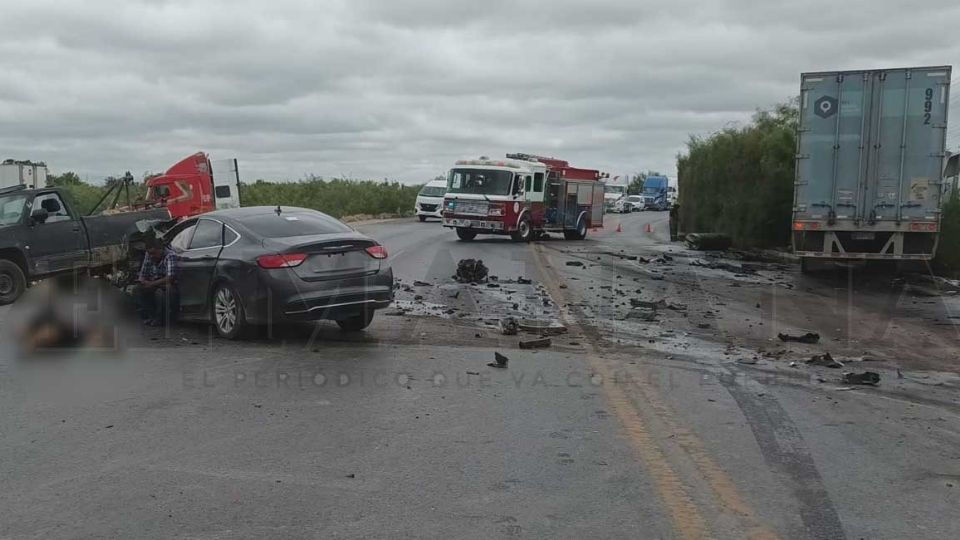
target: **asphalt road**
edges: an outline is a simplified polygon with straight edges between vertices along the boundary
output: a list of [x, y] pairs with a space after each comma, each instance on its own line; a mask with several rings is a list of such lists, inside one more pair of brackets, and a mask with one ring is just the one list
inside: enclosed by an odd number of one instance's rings
[[[0, 310], [4, 349], [0, 357], [0, 538], [116, 537], [263, 538], [498, 538], [960, 538], [960, 399], [955, 296], [928, 296], [882, 271], [832, 272], [808, 278], [787, 263], [714, 257], [667, 243], [665, 213], [608, 216], [606, 227], [575, 243], [553, 238], [526, 245], [495, 237], [464, 243], [434, 222], [392, 221], [359, 227], [388, 247], [400, 285], [396, 306], [381, 313], [366, 333], [346, 337], [332, 324], [287, 328], [248, 342], [224, 342], [200, 326], [180, 325], [167, 331], [138, 327], [124, 298], [98, 288], [97, 300], [75, 309], [78, 317], [116, 327], [117, 350], [88, 350], [67, 356], [23, 358], [16, 353], [16, 326], [36, 309], [29, 302]], [[532, 335], [502, 336], [496, 321], [508, 315], [559, 321], [568, 328], [545, 350], [520, 350], [517, 342]], [[497, 281], [472, 287], [451, 280], [458, 260], [480, 257]], [[867, 370], [881, 374], [876, 388], [843, 384], [840, 374]], [[818, 344], [782, 343], [777, 333], [819, 332]], [[807, 365], [806, 359], [828, 351], [844, 368]], [[507, 370], [488, 367], [496, 350], [510, 357]]]

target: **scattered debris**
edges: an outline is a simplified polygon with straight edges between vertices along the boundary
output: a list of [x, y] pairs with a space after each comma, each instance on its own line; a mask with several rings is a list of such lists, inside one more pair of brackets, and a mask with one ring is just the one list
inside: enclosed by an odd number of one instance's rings
[[711, 325], [708, 323], [700, 323], [696, 326], [700, 329], [707, 329], [711, 328]]
[[539, 338], [541, 339], [536, 339], [524, 341], [520, 341], [519, 346], [522, 349], [528, 349], [543, 348], [550, 347], [551, 343], [551, 338]]
[[353, 473], [345, 475], [347, 478], [351, 478], [351, 479], [356, 477], [357, 476]]
[[737, 360], [737, 363], [751, 365], [757, 364], [758, 360], [755, 358], [742, 358]]
[[690, 249], [706, 251], [717, 251], [729, 249], [732, 245], [732, 240], [728, 235], [720, 233], [688, 233], [685, 237], [685, 242]]
[[567, 332], [567, 328], [557, 321], [542, 319], [521, 319], [519, 322], [520, 329], [526, 332], [544, 335], [555, 335], [562, 334]]
[[526, 285], [532, 284], [532, 280], [522, 277], [518, 277], [516, 281], [519, 284], [528, 284]]
[[655, 310], [646, 310], [648, 309], [637, 308], [629, 311], [626, 315], [626, 319], [637, 319], [648, 322], [652, 322], [656, 321], [657, 313]]
[[458, 298], [460, 294], [460, 290], [457, 290], [447, 296], [452, 299], [456, 299]]
[[475, 371], [466, 371], [466, 374], [471, 375], [480, 375], [480, 373]]
[[721, 270], [743, 275], [754, 273], [753, 269], [730, 263], [718, 261], [707, 261], [696, 259], [688, 263], [692, 266], [701, 267], [710, 269]]
[[793, 335], [782, 333], [777, 334], [779, 339], [784, 342], [796, 342], [808, 344], [815, 344], [819, 342], [821, 336], [817, 333], [809, 332], [802, 335]]
[[487, 364], [490, 367], [505, 369], [509, 361], [509, 358], [502, 354], [495, 351], [495, 361]]
[[815, 355], [806, 361], [807, 364], [832, 368], [840, 368], [844, 366], [844, 364], [834, 359], [828, 351], [822, 355]]
[[871, 385], [877, 385], [880, 380], [880, 376], [877, 372], [866, 371], [865, 372], [859, 373], [848, 372], [843, 374], [842, 382], [846, 384]]
[[482, 260], [476, 259], [463, 259], [458, 262], [457, 273], [453, 278], [462, 283], [477, 283], [485, 281], [488, 275], [489, 269], [483, 264]]
[[518, 333], [519, 325], [518, 321], [513, 317], [507, 317], [499, 320], [501, 332], [505, 335], [515, 335]]
[[568, 261], [565, 263], [567, 267], [568, 266], [583, 267], [584, 263], [580, 261]]
[[414, 280], [414, 286], [422, 287], [427, 286], [433, 286], [431, 285], [433, 284], [418, 280]]

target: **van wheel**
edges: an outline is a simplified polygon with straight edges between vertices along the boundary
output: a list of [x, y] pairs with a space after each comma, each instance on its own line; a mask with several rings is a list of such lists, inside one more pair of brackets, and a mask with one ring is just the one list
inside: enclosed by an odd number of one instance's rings
[[360, 331], [368, 327], [371, 323], [374, 317], [374, 311], [370, 310], [366, 310], [360, 314], [349, 318], [336, 321], [343, 332], [355, 332]]
[[26, 279], [20, 266], [10, 260], [0, 259], [0, 305], [6, 305], [14, 303], [23, 293], [26, 287]]
[[463, 228], [457, 228], [456, 231], [458, 238], [463, 241], [471, 241], [476, 237], [477, 233], [471, 230]]
[[426, 216], [422, 215], [418, 215], [418, 218], [420, 222], [425, 222], [426, 220]]
[[211, 298], [211, 315], [213, 324], [218, 335], [223, 338], [232, 340], [237, 339], [242, 335], [247, 326], [241, 302], [233, 288], [226, 284], [221, 284], [216, 289]]
[[530, 222], [527, 217], [523, 217], [518, 224], [517, 230], [510, 235], [513, 241], [520, 242], [529, 242], [533, 236], [533, 230]]

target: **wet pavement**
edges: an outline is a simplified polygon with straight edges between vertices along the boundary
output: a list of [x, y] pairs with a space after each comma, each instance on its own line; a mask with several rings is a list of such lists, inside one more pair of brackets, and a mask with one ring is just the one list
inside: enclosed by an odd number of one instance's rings
[[[202, 326], [180, 325], [166, 331], [124, 323], [124, 300], [116, 300], [120, 351], [38, 361], [19, 359], [11, 349], [13, 324], [28, 317], [26, 305], [0, 309], [5, 351], [0, 358], [1, 455], [0, 537], [136, 536], [141, 537], [310, 537], [939, 538], [960, 537], [954, 509], [960, 506], [960, 374], [956, 294], [928, 296], [931, 284], [878, 271], [835, 271], [807, 277], [784, 259], [699, 252], [666, 241], [666, 213], [608, 216], [607, 227], [572, 243], [555, 236], [527, 246], [494, 236], [463, 243], [435, 222], [393, 221], [360, 227], [388, 247], [398, 282], [397, 301], [363, 333], [348, 336], [329, 323], [283, 328], [249, 342], [222, 342]], [[458, 260], [481, 259], [490, 272], [486, 281], [473, 284], [454, 280]], [[519, 323], [533, 320], [562, 325], [547, 348], [521, 350], [519, 344], [548, 332]], [[881, 375], [877, 386], [846, 384], [843, 373], [869, 371]], [[820, 333], [818, 343], [782, 342], [777, 334]], [[843, 367], [808, 364], [811, 357], [827, 353]], [[516, 318], [518, 334], [505, 335], [500, 320]], [[497, 351], [510, 359], [505, 370], [489, 366]]]

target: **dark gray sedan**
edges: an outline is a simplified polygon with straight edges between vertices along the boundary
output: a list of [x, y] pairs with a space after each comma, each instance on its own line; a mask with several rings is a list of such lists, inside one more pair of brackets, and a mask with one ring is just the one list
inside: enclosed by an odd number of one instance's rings
[[386, 250], [375, 241], [325, 214], [313, 210], [290, 207], [249, 207], [216, 211], [182, 222], [165, 234], [168, 245], [178, 256], [179, 319], [211, 322], [220, 336], [231, 339], [240, 336], [247, 327], [299, 321], [334, 320], [346, 331], [358, 331], [368, 327], [376, 310], [387, 307], [393, 300], [393, 275]]

